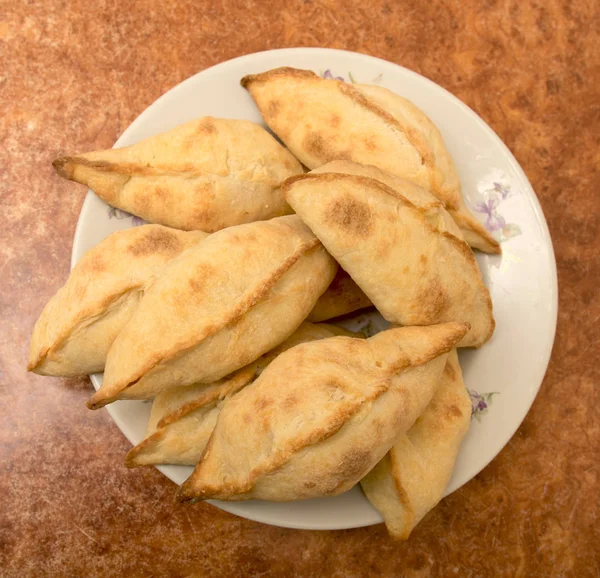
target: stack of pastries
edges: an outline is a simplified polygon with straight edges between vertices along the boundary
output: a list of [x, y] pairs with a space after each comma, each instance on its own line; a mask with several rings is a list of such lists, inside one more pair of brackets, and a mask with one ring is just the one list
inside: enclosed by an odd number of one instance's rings
[[[54, 165], [60, 175], [91, 187], [103, 201], [153, 223], [114, 233], [84, 255], [60, 290], [46, 305], [32, 332], [29, 370], [43, 375], [74, 376], [104, 371], [102, 387], [87, 401], [91, 410], [122, 399], [154, 400], [146, 438], [126, 454], [125, 465], [182, 464], [196, 467], [177, 493], [180, 501], [257, 499], [287, 501], [337, 495], [360, 483], [367, 498], [381, 513], [392, 536], [402, 540], [441, 499], [470, 420], [471, 404], [462, 379], [456, 347], [481, 347], [494, 333], [493, 306], [470, 247], [496, 254], [500, 246], [467, 210], [462, 198], [458, 175], [438, 129], [414, 104], [381, 87], [347, 84], [293, 68], [280, 68], [241, 79], [267, 123], [285, 147], [259, 125], [246, 121], [204, 117], [129, 147], [59, 158]], [[367, 339], [327, 321], [374, 305], [391, 327]]]

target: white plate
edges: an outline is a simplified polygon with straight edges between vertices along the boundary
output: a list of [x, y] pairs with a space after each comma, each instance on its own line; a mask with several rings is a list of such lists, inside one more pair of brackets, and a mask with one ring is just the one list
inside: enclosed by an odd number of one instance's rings
[[[391, 63], [370, 56], [337, 50], [313, 48], [297, 48], [271, 51], [244, 56], [215, 66], [191, 77], [162, 96], [135, 120], [116, 143], [116, 147], [128, 145], [197, 117], [206, 115], [262, 121], [251, 98], [239, 83], [241, 76], [284, 65], [315, 70], [319, 74], [341, 76], [345, 81], [379, 84], [413, 101], [428, 114], [440, 129], [458, 168], [467, 204], [502, 240], [503, 256], [476, 254], [484, 279], [491, 292], [497, 326], [492, 340], [481, 350], [459, 352], [467, 388], [471, 390], [474, 406], [474, 419], [460, 451], [446, 494], [451, 493], [481, 471], [507, 443], [526, 415], [540, 386], [549, 360], [555, 332], [557, 312], [557, 284], [555, 260], [547, 225], [532, 187], [514, 157], [493, 131], [469, 108], [445, 90], [422, 76]], [[358, 527], [382, 522], [381, 518], [357, 487], [341, 496], [293, 503], [245, 502], [211, 502], [216, 506], [243, 517], [280, 526], [309, 529], [336, 529]], [[133, 226], [136, 220], [117, 211], [109, 215], [109, 207], [88, 191], [76, 230], [72, 255], [72, 266], [91, 248], [112, 232]], [[133, 445], [144, 438], [150, 407], [149, 403], [122, 400], [107, 407], [117, 425]], [[174, 482], [181, 484], [193, 470], [188, 467], [166, 466], [158, 468]], [[101, 375], [93, 375], [92, 381], [97, 390], [101, 383]]]

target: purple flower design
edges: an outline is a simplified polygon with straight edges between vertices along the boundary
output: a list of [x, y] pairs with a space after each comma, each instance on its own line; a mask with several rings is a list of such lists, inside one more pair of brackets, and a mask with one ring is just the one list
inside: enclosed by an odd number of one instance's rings
[[510, 189], [507, 187], [497, 182], [493, 182], [493, 191], [499, 194], [502, 200], [504, 200], [508, 197], [510, 193]]
[[514, 223], [507, 223], [506, 219], [497, 211], [499, 204], [514, 194], [510, 186], [494, 181], [484, 193], [486, 201], [482, 202], [478, 202], [474, 205], [473, 210], [486, 215], [484, 226], [489, 232], [494, 233], [501, 243], [522, 233], [520, 227]]
[[497, 231], [503, 228], [506, 224], [504, 217], [497, 213], [496, 209], [500, 201], [496, 198], [490, 198], [485, 202], [480, 202], [476, 203], [475, 208], [476, 211], [487, 215], [484, 225], [488, 231], [493, 232]]
[[323, 78], [326, 79], [341, 80], [339, 81], [345, 82], [344, 78], [340, 76], [335, 76], [330, 69], [326, 69], [322, 75]]
[[479, 393], [473, 390], [467, 389], [467, 391], [471, 399], [472, 406], [472, 410], [471, 417], [476, 419], [480, 421], [481, 416], [486, 414], [492, 402], [494, 395], [498, 395], [498, 392]]
[[120, 220], [126, 218], [131, 218], [132, 226], [138, 226], [146, 224], [144, 220], [139, 217], [127, 212], [111, 206], [109, 206], [108, 215], [109, 219], [115, 218]]

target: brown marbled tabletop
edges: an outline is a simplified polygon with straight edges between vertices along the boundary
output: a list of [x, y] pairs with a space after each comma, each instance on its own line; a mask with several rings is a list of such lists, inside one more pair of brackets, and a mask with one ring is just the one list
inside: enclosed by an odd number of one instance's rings
[[[600, 575], [599, 484], [600, 432], [599, 358], [600, 72], [599, 6], [596, 0], [551, 0], [528, 3], [517, 0], [367, 2], [332, 0], [241, 2], [131, 0], [126, 2], [47, 0], [43, 2], [6, 0], [0, 3], [0, 402], [0, 576], [376, 576], [538, 576], [591, 577]], [[204, 504], [184, 507], [173, 502], [174, 485], [155, 469], [126, 470], [122, 461], [129, 444], [105, 411], [91, 412], [83, 405], [92, 388], [88, 380], [44, 378], [25, 373], [29, 334], [43, 305], [67, 277], [73, 236], [85, 189], [55, 176], [50, 162], [61, 153], [110, 147], [128, 124], [163, 92], [201, 69], [241, 54], [286, 46], [325, 46], [360, 51], [404, 65], [440, 83], [478, 112], [510, 147], [529, 176], [548, 220], [558, 262], [560, 305], [556, 343], [546, 378], [528, 417], [510, 443], [487, 468], [428, 515], [407, 543], [393, 543], [382, 525], [354, 530], [325, 532], [281, 529], [241, 519]]]

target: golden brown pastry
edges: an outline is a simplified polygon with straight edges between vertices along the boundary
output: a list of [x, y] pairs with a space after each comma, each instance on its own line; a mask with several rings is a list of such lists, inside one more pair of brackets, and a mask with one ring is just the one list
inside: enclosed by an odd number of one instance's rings
[[157, 225], [147, 225], [113, 233], [86, 253], [72, 271], [66, 283], [48, 302], [36, 324], [31, 338], [28, 370], [44, 375], [73, 376], [85, 375], [103, 370], [108, 350], [118, 333], [130, 318], [143, 294], [145, 284], [153, 277], [159, 275], [166, 264], [186, 249], [196, 245], [208, 235], [200, 231], [184, 232]]
[[489, 292], [484, 285], [474, 256], [467, 244], [446, 230], [441, 208], [417, 207], [396, 190], [379, 181], [368, 177], [336, 173], [309, 174], [290, 178], [284, 185], [287, 201], [323, 243], [328, 250], [371, 300], [388, 322], [405, 326], [435, 324], [448, 321], [466, 322], [472, 327], [458, 346], [480, 346], [491, 337], [495, 326]]
[[461, 339], [467, 329], [467, 325], [451, 323], [428, 327], [411, 327], [387, 330], [366, 340], [336, 337], [299, 345], [279, 355], [252, 384], [230, 399], [221, 412], [202, 459], [191, 476], [180, 488], [179, 498], [184, 501], [213, 498], [228, 500], [262, 499], [276, 501], [287, 501], [341, 494], [353, 486], [384, 457], [400, 433], [409, 429], [433, 396], [449, 350]]
[[325, 292], [319, 299], [307, 319], [312, 322], [318, 322], [327, 320], [344, 315], [372, 306], [371, 301], [343, 269], [339, 268], [331, 284]]
[[148, 437], [127, 453], [125, 462], [128, 467], [159, 464], [196, 465], [200, 459], [215, 425], [223, 404], [233, 395], [243, 387], [254, 381], [271, 361], [284, 351], [300, 343], [321, 339], [337, 335], [358, 336], [337, 326], [304, 322], [291, 337], [277, 347], [242, 369], [210, 385], [202, 384], [178, 387], [159, 394], [154, 401], [148, 428]]
[[280, 184], [286, 177], [302, 173], [301, 164], [262, 127], [249, 121], [204, 117], [189, 122], [169, 131], [149, 138], [129, 147], [94, 152], [59, 158], [54, 163], [54, 167], [61, 176], [88, 186], [103, 200], [109, 204], [139, 216], [149, 222], [162, 224], [186, 230], [200, 230], [212, 232], [231, 226], [292, 213], [280, 190]]
[[108, 353], [103, 384], [87, 404], [94, 410], [117, 399], [150, 399], [170, 388], [197, 383], [211, 383], [248, 364], [289, 337], [307, 316], [334, 276], [337, 265], [318, 240], [296, 215], [229, 228], [210, 235], [203, 243], [187, 251], [168, 265], [161, 276], [148, 288], [129, 322], [114, 341]]
[[407, 539], [416, 525], [441, 500], [451, 475], [461, 442], [469, 427], [471, 416], [471, 402], [463, 381], [455, 349], [449, 355], [436, 392], [429, 405], [408, 432], [399, 436], [393, 447], [376, 467], [363, 478], [361, 485], [368, 499], [381, 514], [391, 535], [397, 539]]
[[432, 121], [413, 103], [382, 87], [346, 83], [336, 80], [323, 79], [310, 71], [284, 67], [244, 77], [240, 83], [250, 92], [266, 122], [303, 164], [312, 170], [335, 159], [344, 159], [374, 166], [412, 181], [429, 190], [442, 201], [463, 232], [463, 236], [470, 245], [489, 253], [500, 253], [500, 245], [473, 216], [465, 206], [456, 169], [439, 131]]

